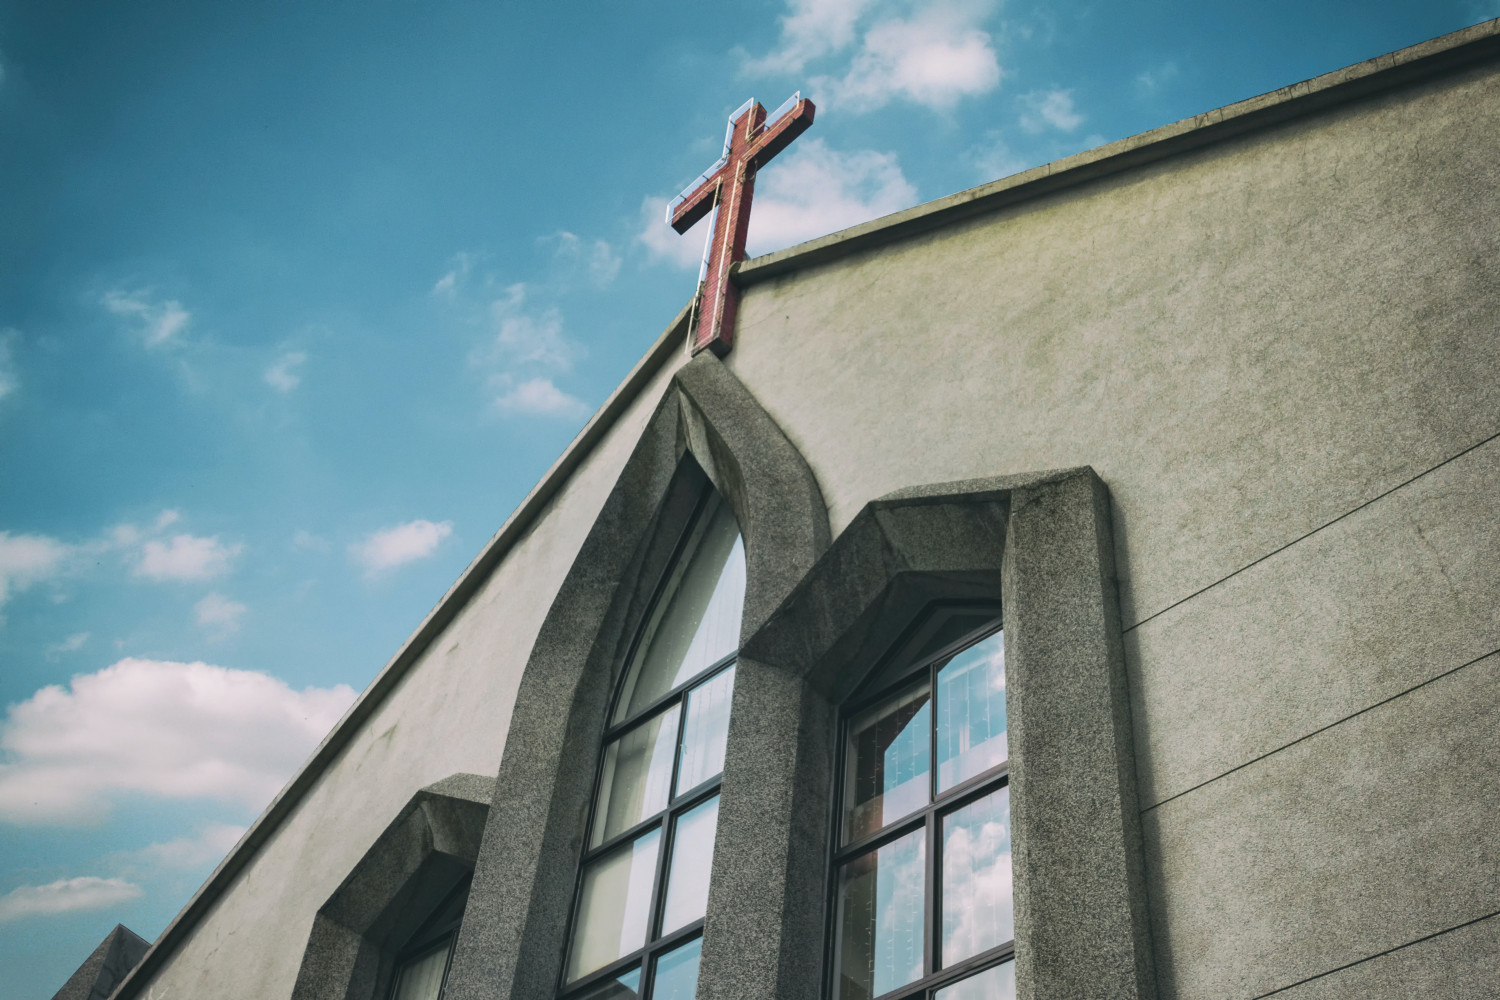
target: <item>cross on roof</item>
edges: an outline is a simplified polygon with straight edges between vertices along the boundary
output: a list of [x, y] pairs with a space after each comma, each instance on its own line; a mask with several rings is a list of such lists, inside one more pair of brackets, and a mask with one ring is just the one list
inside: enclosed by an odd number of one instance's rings
[[699, 276], [700, 286], [690, 330], [692, 354], [707, 348], [722, 358], [731, 348], [740, 292], [730, 279], [730, 265], [744, 259], [755, 173], [813, 123], [815, 104], [795, 94], [772, 115], [768, 125], [766, 109], [752, 98], [730, 116], [722, 157], [668, 205], [667, 223], [682, 234], [705, 215], [717, 208]]

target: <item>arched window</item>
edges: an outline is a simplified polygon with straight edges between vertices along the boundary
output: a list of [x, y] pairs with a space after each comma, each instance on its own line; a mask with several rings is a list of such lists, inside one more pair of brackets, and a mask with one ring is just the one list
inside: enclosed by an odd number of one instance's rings
[[745, 588], [745, 551], [733, 513], [716, 492], [709, 491], [698, 507], [632, 647], [610, 710], [577, 888], [561, 991], [566, 997], [593, 1000], [640, 997], [655, 1000], [690, 1000], [695, 992], [719, 804], [718, 792], [724, 757]]
[[835, 1000], [997, 1000], [1014, 997], [1010, 824], [1007, 774], [1004, 645], [997, 609], [945, 608], [932, 612], [851, 700], [842, 721], [833, 876], [832, 994]]

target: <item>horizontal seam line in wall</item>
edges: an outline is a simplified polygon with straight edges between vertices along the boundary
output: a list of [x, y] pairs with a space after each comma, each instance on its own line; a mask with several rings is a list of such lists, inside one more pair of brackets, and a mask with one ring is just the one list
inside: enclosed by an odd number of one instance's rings
[[1317, 974], [1257, 996], [1252, 1000], [1262, 1000], [1313, 981], [1351, 968], [1364, 963], [1484, 921], [1500, 916], [1500, 909], [1450, 927], [1398, 945], [1335, 968]]
[[1215, 581], [1153, 613], [1122, 630], [1122, 634], [1127, 633], [1210, 590], [1352, 515], [1473, 451], [1478, 449], [1500, 437], [1500, 432], [1496, 432], [1425, 470], [1348, 510], [1327, 522], [1276, 548]]
[[1208, 785], [1342, 724], [1450, 676], [1500, 653], [1500, 648], [1496, 648], [1475, 658], [1437, 674], [1416, 684], [1327, 724], [1225, 771], [1142, 809], [1142, 815], [1183, 796], [1187, 795]]

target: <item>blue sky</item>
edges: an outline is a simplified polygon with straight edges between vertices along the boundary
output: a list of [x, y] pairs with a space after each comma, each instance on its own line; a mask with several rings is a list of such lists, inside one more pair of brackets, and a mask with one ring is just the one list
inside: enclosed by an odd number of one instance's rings
[[771, 0], [727, 6], [298, 0], [257, 4], [0, 1], [0, 761], [0, 1000], [49, 996], [116, 921], [154, 938], [352, 698], [367, 683], [691, 294], [703, 233], [677, 238], [661, 222], [662, 204], [718, 156], [726, 114], [752, 95], [773, 107], [799, 88], [819, 104], [816, 125], [760, 176], [750, 250], [772, 250], [1500, 15], [1500, 0], [1074, 4], [987, 0]]

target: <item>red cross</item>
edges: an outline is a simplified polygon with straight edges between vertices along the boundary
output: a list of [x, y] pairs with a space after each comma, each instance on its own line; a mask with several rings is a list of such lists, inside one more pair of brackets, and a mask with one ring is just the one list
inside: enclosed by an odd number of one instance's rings
[[732, 264], [745, 258], [745, 247], [756, 171], [767, 163], [814, 122], [815, 105], [795, 94], [778, 112], [768, 126], [766, 109], [753, 99], [730, 116], [723, 156], [668, 207], [666, 222], [681, 234], [712, 210], [717, 209], [700, 276], [700, 287], [690, 340], [693, 355], [708, 347], [722, 358], [731, 348], [740, 293], [728, 275]]

